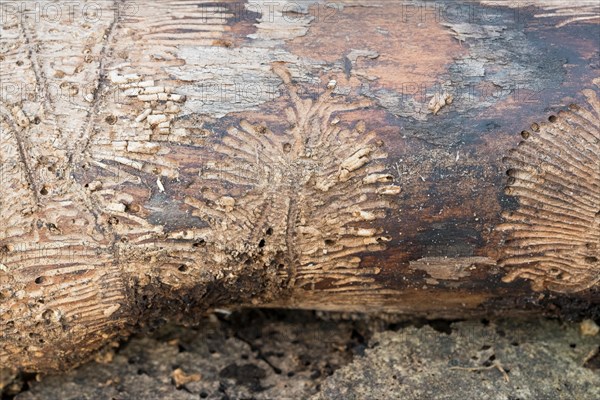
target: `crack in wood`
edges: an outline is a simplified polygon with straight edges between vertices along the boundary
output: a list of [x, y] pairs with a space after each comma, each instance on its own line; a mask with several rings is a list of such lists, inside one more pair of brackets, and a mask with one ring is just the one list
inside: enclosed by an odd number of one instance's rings
[[[23, 36], [27, 50], [27, 56], [31, 64], [31, 68], [34, 74], [36, 82], [36, 92], [39, 96], [40, 91], [43, 95], [43, 100], [42, 104], [46, 107], [49, 115], [54, 115], [54, 109], [48, 88], [47, 79], [37, 55], [37, 52], [32, 51], [32, 42], [33, 44], [32, 36], [28, 31], [24, 21], [28, 18], [28, 14], [26, 11], [21, 17], [19, 23], [21, 33]], [[33, 39], [35, 39], [35, 32], [33, 32]]]
[[21, 130], [15, 123], [13, 119], [5, 108], [3, 104], [0, 104], [0, 114], [3, 118], [6, 124], [9, 126], [13, 133], [18, 147], [19, 156], [25, 172], [25, 176], [36, 205], [40, 204], [39, 194], [35, 179], [34, 174], [28, 160], [29, 160], [28, 153], [23, 143], [23, 139], [20, 134]]
[[106, 63], [110, 61], [105, 58], [116, 30], [116, 27], [119, 22], [119, 17], [121, 13], [117, 12], [118, 8], [118, 4], [124, 4], [124, 0], [119, 0], [119, 2], [113, 0], [114, 17], [106, 31], [103, 37], [104, 41], [99, 56], [99, 63], [97, 81], [92, 96], [92, 100], [81, 128], [81, 136], [84, 141], [83, 145], [77, 151], [81, 154], [85, 154], [92, 140], [94, 133], [92, 129], [95, 122], [93, 117], [97, 115], [100, 107], [102, 94], [107, 85]]

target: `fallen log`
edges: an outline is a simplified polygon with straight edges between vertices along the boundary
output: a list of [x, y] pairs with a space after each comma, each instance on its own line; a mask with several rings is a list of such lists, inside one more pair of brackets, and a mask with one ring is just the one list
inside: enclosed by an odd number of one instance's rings
[[195, 1], [103, 2], [66, 6], [35, 2], [3, 4], [1, 21], [0, 186], [0, 361], [5, 367], [44, 372], [77, 364], [110, 341], [169, 320], [191, 323], [214, 307], [257, 306], [369, 312], [390, 312], [439, 318], [538, 313], [574, 318], [600, 316], [600, 175], [599, 26], [593, 18], [596, 2], [517, 8], [499, 1], [419, 3], [386, 2], [292, 3], [204, 3]]

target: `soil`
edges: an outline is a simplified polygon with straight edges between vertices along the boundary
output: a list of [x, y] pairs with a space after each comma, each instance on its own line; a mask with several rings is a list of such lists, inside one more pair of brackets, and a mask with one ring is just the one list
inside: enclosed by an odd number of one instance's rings
[[481, 399], [515, 400], [520, 399], [564, 399], [591, 400], [600, 398], [600, 336], [583, 335], [580, 324], [547, 319], [526, 320], [406, 321], [397, 316], [385, 315], [369, 316], [365, 315], [258, 309], [233, 311], [221, 310], [204, 318], [199, 326], [186, 328], [166, 324], [147, 336], [136, 336], [122, 344], [114, 343], [97, 356], [95, 360], [62, 375], [44, 376], [35, 375], [3, 376], [3, 399], [26, 400], [102, 400], [160, 399], [165, 400], [210, 399], [313, 399]]

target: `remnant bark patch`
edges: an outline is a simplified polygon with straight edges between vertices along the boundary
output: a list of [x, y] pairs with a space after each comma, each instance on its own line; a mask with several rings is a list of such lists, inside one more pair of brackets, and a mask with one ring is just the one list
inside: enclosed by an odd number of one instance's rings
[[410, 261], [410, 268], [422, 270], [428, 273], [433, 279], [448, 280], [456, 280], [470, 276], [472, 270], [476, 269], [476, 264], [495, 265], [495, 261], [487, 257], [459, 257], [455, 258], [441, 257], [427, 257], [414, 261]]

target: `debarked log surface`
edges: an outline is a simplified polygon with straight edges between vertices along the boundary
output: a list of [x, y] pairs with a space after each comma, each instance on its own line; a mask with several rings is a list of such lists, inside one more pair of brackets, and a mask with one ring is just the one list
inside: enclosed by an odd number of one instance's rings
[[192, 322], [211, 308], [243, 305], [399, 313], [437, 318], [458, 318], [496, 314], [543, 313], [573, 318], [600, 316], [600, 30], [598, 1], [410, 1], [293, 1], [209, 2], [186, 0], [98, 2], [3, 2], [0, 29], [0, 364], [5, 367], [44, 371], [75, 365], [108, 342], [168, 320]]

